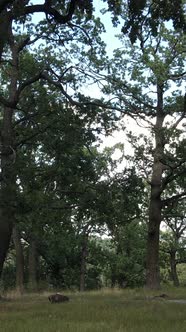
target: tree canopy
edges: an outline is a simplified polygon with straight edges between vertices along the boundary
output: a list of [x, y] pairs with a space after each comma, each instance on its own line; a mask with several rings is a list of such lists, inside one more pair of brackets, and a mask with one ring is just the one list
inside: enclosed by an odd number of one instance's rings
[[[102, 1], [103, 7], [100, 17], [95, 17], [96, 2], [76, 0], [66, 1], [44, 1], [40, 3], [21, 0], [17, 1], [0, 1], [0, 170], [0, 274], [16, 268], [16, 283], [22, 293], [24, 280], [34, 289], [39, 278], [55, 287], [79, 287], [81, 291], [88, 287], [98, 287], [102, 285], [139, 286], [146, 283], [149, 288], [159, 288], [162, 265], [161, 254], [170, 255], [170, 268], [173, 282], [178, 285], [176, 265], [185, 261], [183, 234], [185, 230], [185, 157], [185, 147], [184, 120], [186, 115], [185, 96], [183, 91], [185, 38], [184, 5], [182, 1], [114, 1]], [[109, 13], [114, 26], [122, 27], [118, 37], [121, 47], [115, 49], [112, 56], [107, 53], [106, 43], [102, 39], [105, 28], [102, 22], [103, 13]], [[120, 128], [124, 131], [122, 141], [112, 147], [100, 148], [104, 138]], [[144, 132], [136, 135], [126, 122], [131, 119], [144, 128]], [[165, 222], [171, 230], [161, 237], [161, 225]], [[117, 160], [113, 159], [115, 151], [120, 151], [121, 157]], [[130, 144], [131, 153], [126, 153], [126, 141]]]

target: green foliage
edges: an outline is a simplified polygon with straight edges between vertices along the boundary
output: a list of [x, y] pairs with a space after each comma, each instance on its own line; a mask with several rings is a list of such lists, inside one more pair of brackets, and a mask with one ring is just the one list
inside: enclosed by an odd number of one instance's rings
[[145, 271], [145, 257], [146, 253], [145, 251], [146, 235], [145, 237], [146, 229], [146, 225], [140, 224], [136, 221], [132, 221], [124, 226], [116, 227], [116, 229], [113, 233], [113, 244], [114, 253], [111, 253], [112, 260], [110, 261], [111, 275], [111, 283], [117, 284], [121, 287], [138, 287], [144, 285]]
[[[99, 153], [100, 134], [110, 134], [116, 127], [121, 113], [132, 114], [143, 120], [156, 118], [156, 98], [150, 93], [144, 93], [144, 89], [154, 89], [158, 83], [167, 92], [172, 78], [182, 80], [184, 41], [181, 30], [184, 26], [182, 1], [129, 1], [128, 4], [121, 1], [107, 0], [108, 9], [112, 14], [113, 25], [117, 25], [124, 18], [123, 32], [130, 37], [123, 41], [124, 48], [115, 50], [113, 59], [109, 61], [101, 35], [105, 30], [100, 18], [93, 17], [93, 1], [48, 1], [43, 5], [36, 5], [23, 1], [9, 1], [0, 8], [4, 10], [4, 24], [0, 22], [1, 90], [0, 100], [1, 122], [8, 103], [13, 102], [14, 117], [10, 127], [13, 127], [13, 144], [11, 148], [16, 157], [12, 164], [16, 175], [16, 195], [15, 199], [16, 219], [24, 240], [25, 263], [28, 267], [28, 246], [32, 239], [36, 240], [40, 261], [40, 276], [53, 287], [62, 288], [79, 287], [80, 262], [84, 235], [90, 236], [86, 266], [85, 280], [87, 289], [99, 288], [105, 284], [135, 287], [144, 284], [145, 260], [145, 248], [147, 209], [146, 187], [148, 182], [142, 179], [144, 164], [149, 175], [153, 156], [153, 143], [145, 136], [138, 137], [145, 142], [141, 144], [131, 133], [128, 136], [132, 144], [136, 145], [134, 165], [120, 174], [116, 173], [117, 162], [112, 159], [113, 152], [117, 149], [123, 150], [123, 146], [118, 145]], [[160, 162], [165, 166], [163, 184], [169, 197], [183, 187], [185, 141], [179, 139], [182, 135], [182, 130], [175, 129], [172, 124], [163, 128], [159, 135], [165, 139], [164, 144], [169, 144]], [[164, 114], [172, 116], [182, 116], [183, 106], [183, 98], [178, 91], [164, 99]], [[103, 98], [93, 98], [81, 93], [92, 84], [101, 84], [104, 93], [116, 97], [114, 102], [105, 102]], [[15, 263], [13, 259], [10, 264], [5, 266], [6, 287], [13, 285], [15, 276]], [[92, 234], [103, 234], [107, 228], [113, 241], [93, 240]], [[38, 11], [43, 14], [36, 24], [32, 22], [32, 15]], [[171, 19], [176, 30], [168, 29], [164, 21]], [[3, 29], [11, 31], [11, 22], [13, 29], [10, 35], [2, 34]], [[25, 280], [28, 280], [28, 269], [25, 268]], [[139, 41], [131, 46], [129, 39], [133, 42]], [[179, 162], [175, 164], [174, 154]], [[106, 77], [106, 67], [110, 73]], [[168, 241], [169, 250], [172, 244]]]
[[12, 290], [10, 289], [15, 289], [16, 270], [16, 265], [9, 262], [8, 264], [7, 261], [4, 267], [1, 279], [1, 283], [0, 288], [1, 292], [3, 291]]
[[177, 0], [179, 1], [174, 2], [167, 0], [160, 1], [158, 0], [151, 1], [145, 0], [136, 1], [134, 0], [130, 0], [128, 3], [127, 14], [127, 18], [122, 30], [124, 34], [129, 34], [130, 39], [132, 43], [136, 42], [139, 35], [139, 32], [145, 21], [146, 29], [150, 30], [153, 36], [158, 36], [158, 27], [161, 21], [168, 21], [172, 20], [175, 29], [181, 29], [184, 31], [186, 27], [185, 25], [184, 12], [184, 4], [182, 0]]
[[178, 264], [177, 267], [178, 276], [180, 281], [180, 284], [184, 286], [185, 288], [186, 284], [186, 264], [184, 263], [180, 264]]

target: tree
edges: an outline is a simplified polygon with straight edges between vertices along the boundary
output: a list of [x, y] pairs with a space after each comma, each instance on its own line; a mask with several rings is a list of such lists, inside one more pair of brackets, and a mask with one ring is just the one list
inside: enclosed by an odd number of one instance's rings
[[[47, 267], [50, 283], [56, 286], [69, 287], [74, 284], [77, 288], [77, 276], [80, 272], [80, 260], [85, 265], [82, 242], [83, 236], [86, 232], [87, 220], [91, 230], [104, 222], [98, 212], [101, 207], [99, 202], [100, 196], [104, 194], [104, 189], [99, 181], [105, 172], [110, 161], [107, 155], [101, 155], [93, 145], [96, 140], [97, 126], [100, 131], [99, 114], [95, 112], [91, 114], [83, 114], [83, 110], [72, 107], [66, 103], [59, 104], [60, 93], [56, 91], [49, 93], [49, 87], [37, 82], [35, 87], [25, 91], [20, 102], [19, 117], [16, 122], [18, 139], [17, 143], [20, 147], [16, 162], [18, 183], [16, 216], [24, 234], [24, 238], [30, 246], [34, 240], [38, 252]], [[25, 109], [29, 109], [29, 115], [25, 116]], [[34, 258], [33, 252], [30, 257]], [[93, 128], [88, 127], [92, 124]], [[86, 125], [88, 120], [89, 126]]]
[[[1, 201], [0, 214], [0, 275], [9, 245], [13, 225], [15, 221], [15, 213], [17, 206], [17, 199], [18, 187], [16, 166], [19, 143], [16, 142], [17, 138], [14, 120], [19, 124], [29, 117], [28, 113], [23, 111], [24, 106], [20, 111], [21, 99], [28, 90], [37, 86], [36, 82], [44, 82], [51, 93], [58, 89], [63, 97], [58, 99], [63, 105], [63, 110], [68, 102], [84, 114], [90, 112], [108, 128], [117, 119], [113, 115], [114, 106], [109, 103], [103, 105], [103, 101], [92, 100], [77, 93], [71, 94], [67, 92], [66, 88], [75, 90], [85, 82], [85, 71], [70, 61], [70, 54], [80, 54], [81, 62], [86, 62], [85, 58], [88, 54], [88, 60], [86, 68], [95, 61], [102, 69], [104, 64], [103, 59], [104, 52], [99, 35], [103, 30], [100, 20], [96, 20], [94, 25], [92, 18], [92, 1], [71, 0], [67, 3], [56, 1], [52, 3], [47, 0], [42, 4], [38, 5], [23, 1], [0, 1], [0, 39], [1, 79], [2, 87], [0, 92], [1, 114], [1, 133], [0, 137], [1, 157], [1, 178], [0, 197]], [[146, 2], [140, 2], [140, 7], [131, 1], [129, 11], [137, 13], [137, 21], [143, 21], [142, 11]], [[122, 9], [121, 2], [108, 1], [108, 9], [113, 12], [115, 21], [116, 16]], [[40, 40], [44, 40], [44, 47], [41, 47], [36, 57], [30, 56], [26, 50], [31, 49], [33, 54], [34, 43]], [[33, 14], [39, 12], [46, 16], [35, 26], [29, 21]], [[159, 22], [166, 11], [158, 4], [158, 9], [155, 16]], [[62, 53], [61, 48], [68, 50], [63, 58], [63, 67], [59, 59]], [[175, 10], [175, 6], [171, 6], [171, 10], [165, 19], [169, 18]], [[25, 66], [24, 57], [30, 61], [31, 66]], [[104, 106], [108, 113], [104, 112], [100, 117], [100, 111]], [[152, 30], [152, 25], [147, 20], [146, 25]], [[182, 11], [179, 10], [177, 17], [182, 18]], [[80, 40], [83, 40], [83, 47], [79, 46]], [[52, 49], [45, 47], [47, 42]], [[40, 52], [46, 50], [42, 57]], [[36, 117], [32, 113], [29, 118]], [[49, 104], [50, 112], [53, 105]], [[51, 50], [51, 57], [47, 56]], [[55, 52], [59, 45], [60, 50]], [[41, 102], [35, 108], [39, 105], [42, 107]], [[88, 124], [90, 118], [88, 115]]]
[[111, 271], [111, 281], [112, 287], [117, 286], [122, 288], [127, 287], [139, 287], [144, 285], [145, 277], [145, 255], [146, 247], [145, 249], [146, 235], [146, 224], [138, 222], [140, 220], [135, 220], [120, 226], [112, 233], [112, 244], [114, 255], [112, 252], [110, 259], [108, 258], [109, 263]]
[[78, 17], [80, 13], [85, 14], [89, 19], [92, 12], [92, 1], [87, 0], [87, 1], [76, 0], [72, 0], [67, 3], [67, 5], [65, 1], [56, 1], [54, 6], [51, 2], [47, 0], [42, 4], [33, 4], [28, 1], [22, 0], [18, 1], [8, 0], [1, 0], [0, 5], [0, 22], [1, 20], [0, 29], [0, 60], [6, 45], [10, 43], [10, 33], [12, 24], [15, 23], [17, 26], [20, 22], [23, 23], [27, 22], [29, 15], [33, 15], [35, 13], [41, 13], [45, 14], [46, 18], [46, 26], [48, 22], [54, 24], [64, 25], [70, 22], [75, 13]]
[[[19, 8], [14, 8], [14, 2], [10, 6], [4, 9], [3, 14], [8, 23], [7, 36], [3, 35], [7, 39], [3, 43], [3, 48], [1, 66], [1, 79], [2, 87], [0, 96], [1, 110], [1, 133], [0, 137], [1, 157], [1, 178], [0, 195], [1, 199], [0, 216], [0, 275], [9, 245], [13, 226], [15, 222], [16, 203], [18, 187], [16, 182], [17, 176], [16, 172], [17, 158], [17, 152], [18, 148], [21, 143], [16, 134], [18, 126], [29, 118], [28, 112], [24, 110], [21, 100], [28, 89], [37, 87], [36, 82], [40, 81], [40, 89], [41, 87], [41, 81], [47, 81], [49, 85], [59, 89], [64, 98], [59, 99], [63, 104], [63, 110], [66, 105], [64, 101], [67, 95], [63, 85], [74, 85], [74, 89], [77, 89], [74, 79], [74, 75], [70, 72], [70, 68], [66, 66], [70, 59], [64, 59], [64, 66], [59, 63], [60, 50], [55, 55], [56, 43], [63, 47], [64, 43], [78, 39], [78, 31], [86, 37], [83, 27], [80, 30], [76, 24], [74, 28], [71, 26], [66, 27], [67, 31], [63, 31], [63, 35], [55, 40], [55, 36], [58, 35], [57, 27], [53, 30], [47, 17], [37, 28], [28, 24], [26, 27], [26, 33], [21, 33], [20, 26], [23, 20], [26, 25], [28, 13], [44, 11], [47, 15], [49, 9], [51, 17], [56, 17], [60, 28], [60, 24], [64, 24], [70, 20], [75, 9], [76, 1], [71, 1], [68, 14], [63, 16], [54, 9], [51, 8], [51, 4], [26, 6], [21, 2]], [[53, 48], [53, 57], [47, 58], [48, 51], [45, 53], [43, 58], [35, 57], [28, 52], [28, 48], [41, 38], [51, 41], [50, 55]], [[85, 17], [84, 21], [87, 31], [94, 30], [94, 25], [86, 25], [87, 21]], [[42, 109], [41, 103], [37, 105], [35, 103], [35, 107], [40, 113], [39, 105]], [[78, 13], [76, 20], [80, 24], [81, 18]], [[30, 114], [30, 118], [35, 117], [36, 111], [34, 114]], [[77, 106], [81, 107], [82, 103], [77, 102]], [[82, 40], [86, 43], [88, 36]], [[53, 60], [53, 70], [50, 66]], [[99, 27], [98, 30], [102, 28], [97, 21]], [[46, 33], [46, 27], [50, 28]], [[58, 74], [54, 71], [54, 67], [58, 72]], [[52, 111], [52, 105], [48, 106]], [[68, 95], [68, 99], [73, 100]], [[12, 25], [14, 21], [16, 26]], [[82, 10], [86, 7], [82, 6]], [[52, 89], [53, 94], [55, 89]]]
[[[28, 15], [32, 15], [35, 13], [42, 13], [46, 15], [48, 21], [52, 23], [55, 22], [61, 24], [65, 24], [71, 21], [74, 14], [80, 13], [85, 15], [90, 20], [93, 12], [93, 0], [88, 0], [84, 1], [78, 0], [70, 0], [66, 5], [65, 1], [52, 3], [46, 0], [43, 4], [33, 4], [23, 0], [19, 1], [7, 0], [0, 0], [0, 15], [2, 16], [0, 28], [0, 59], [4, 47], [9, 38], [8, 33], [9, 27], [14, 20], [16, 22], [20, 20], [25, 21]], [[155, 33], [157, 31], [157, 26], [160, 19], [168, 20], [172, 19], [175, 27], [185, 29], [184, 12], [183, 4], [181, 0], [179, 0], [175, 3], [165, 0], [161, 1], [155, 0], [151, 3], [147, 0], [141, 0], [137, 2], [133, 0], [128, 1], [128, 15], [123, 29], [125, 32], [131, 29], [131, 34], [132, 38], [136, 38], [138, 28], [142, 23], [144, 18], [143, 11], [148, 4], [149, 8], [149, 12], [153, 18], [147, 23], [152, 27]], [[102, 0], [108, 4], [108, 9], [112, 14], [113, 23], [118, 24], [118, 16], [122, 14], [123, 1], [107, 0]]]
[[161, 21], [168, 21], [172, 20], [175, 29], [182, 29], [183, 32], [186, 28], [184, 13], [184, 6], [181, 0], [174, 2], [167, 0], [160, 1], [158, 0], [148, 1], [150, 0], [143, 0], [137, 1], [133, 0], [129, 0], [127, 9], [128, 13], [126, 21], [121, 32], [129, 34], [130, 39], [133, 44], [137, 39], [141, 28], [145, 21], [146, 26], [150, 29], [154, 37], [158, 35], [158, 28]]
[[186, 229], [185, 210], [185, 205], [183, 200], [178, 202], [174, 202], [172, 208], [168, 207], [164, 212], [164, 221], [167, 227], [167, 231], [161, 235], [162, 237], [164, 245], [164, 249], [168, 253], [170, 262], [170, 273], [174, 286], [179, 286], [179, 280], [177, 272], [177, 265], [186, 261], [185, 259], [186, 251], [185, 247], [184, 234]]
[[[138, 41], [134, 46], [121, 35], [124, 47], [116, 50], [114, 59], [107, 63], [109, 70], [109, 75], [101, 74], [97, 74], [97, 79], [104, 81], [104, 93], [113, 95], [115, 109], [125, 114], [130, 116], [137, 121], [142, 121], [142, 125], [150, 128], [150, 133], [154, 141], [146, 154], [145, 147], [139, 147], [141, 155], [141, 169], [145, 169], [145, 173], [149, 175], [147, 180], [150, 186], [149, 209], [149, 216], [147, 248], [147, 287], [152, 288], [158, 288], [160, 284], [159, 277], [159, 265], [158, 261], [159, 243], [159, 231], [162, 218], [162, 210], [173, 202], [185, 197], [186, 193], [184, 188], [179, 192], [176, 190], [175, 179], [183, 178], [185, 171], [185, 167], [184, 138], [182, 134], [183, 130], [181, 125], [186, 113], [185, 106], [185, 102], [186, 98], [179, 88], [185, 74], [183, 70], [183, 60], [184, 37], [181, 30], [175, 30], [166, 26], [161, 19], [158, 26], [157, 34], [155, 36], [152, 30], [145, 21], [151, 17], [147, 15], [138, 33]], [[167, 190], [172, 182], [175, 189], [174, 194], [170, 197]], [[167, 95], [171, 88], [171, 83], [175, 85], [174, 91], [171, 97]], [[147, 144], [150, 138], [145, 138]]]
[[13, 233], [12, 235], [16, 253], [16, 289], [19, 294], [23, 294], [24, 290], [24, 260], [23, 245], [21, 241], [21, 234], [16, 224], [13, 229]]

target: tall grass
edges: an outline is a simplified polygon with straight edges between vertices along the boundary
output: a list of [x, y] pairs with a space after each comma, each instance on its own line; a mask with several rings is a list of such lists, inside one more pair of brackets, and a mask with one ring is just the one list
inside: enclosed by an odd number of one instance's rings
[[[17, 297], [12, 294], [9, 295], [10, 301], [0, 302], [0, 331], [3, 332], [107, 332], [169, 332], [186, 332], [186, 304], [170, 302], [166, 299], [153, 298], [161, 292], [148, 292], [142, 289], [140, 290], [105, 290], [97, 292], [91, 292], [67, 294], [70, 298], [69, 303], [53, 304], [49, 303], [47, 297], [47, 293], [40, 295], [25, 295], [22, 297]], [[181, 298], [186, 299], [186, 288], [176, 290], [172, 288], [161, 291], [167, 294], [171, 298]]]

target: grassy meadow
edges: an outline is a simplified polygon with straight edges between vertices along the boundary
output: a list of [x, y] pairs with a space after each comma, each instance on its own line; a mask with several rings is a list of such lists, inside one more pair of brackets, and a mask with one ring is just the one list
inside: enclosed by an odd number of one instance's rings
[[[164, 289], [158, 292], [148, 292], [142, 289], [134, 290], [106, 290], [94, 292], [76, 293], [64, 293], [70, 297], [70, 302], [55, 304], [51, 304], [48, 300], [48, 293], [28, 295], [19, 297], [14, 294], [10, 294], [6, 301], [0, 301], [0, 331], [3, 332], [167, 332], [186, 332], [186, 303], [178, 303], [169, 301], [172, 299], [186, 299], [186, 287], [178, 289]], [[153, 297], [162, 293], [166, 293], [169, 297], [165, 299]]]

